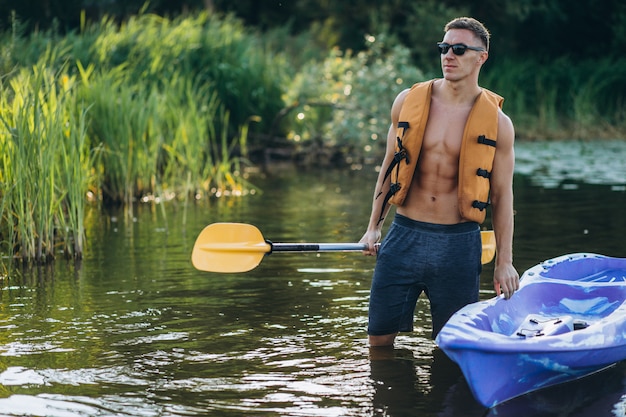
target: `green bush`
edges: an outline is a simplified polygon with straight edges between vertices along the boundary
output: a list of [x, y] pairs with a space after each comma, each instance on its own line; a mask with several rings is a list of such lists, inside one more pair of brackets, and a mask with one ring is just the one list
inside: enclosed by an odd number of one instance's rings
[[322, 62], [313, 62], [303, 67], [289, 87], [286, 98], [292, 109], [287, 118], [288, 138], [296, 142], [315, 141], [325, 146], [345, 148], [345, 152], [351, 157], [366, 158], [371, 155], [378, 156], [385, 146], [387, 133], [389, 127], [391, 104], [399, 92], [424, 79], [422, 72], [411, 64], [410, 51], [394, 42], [391, 47], [387, 45], [387, 38], [385, 34], [378, 36], [370, 36], [367, 40], [367, 49], [356, 54], [335, 49]]
[[280, 78], [276, 76], [276, 57], [261, 47], [255, 35], [247, 31], [239, 21], [229, 16], [223, 17], [201, 13], [195, 16], [180, 17], [172, 20], [154, 15], [141, 15], [132, 17], [120, 27], [106, 18], [97, 27], [99, 34], [91, 47], [89, 61], [84, 63], [111, 70], [118, 66], [123, 66], [128, 79], [143, 84], [150, 84], [160, 88], [168, 84], [172, 77], [182, 77], [190, 80], [199, 86], [210, 85], [230, 114], [229, 133], [234, 134], [252, 118], [261, 121], [255, 129], [266, 130], [282, 106]]

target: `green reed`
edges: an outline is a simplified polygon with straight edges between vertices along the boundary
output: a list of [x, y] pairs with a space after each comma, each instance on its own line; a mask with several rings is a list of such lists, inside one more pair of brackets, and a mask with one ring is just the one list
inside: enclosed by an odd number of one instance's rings
[[[94, 193], [95, 188], [99, 186], [98, 179], [94, 174], [93, 168], [97, 163], [101, 146], [91, 146], [87, 134], [87, 118], [88, 110], [79, 100], [76, 94], [67, 94], [67, 110], [64, 116], [65, 120], [64, 140], [62, 141], [57, 166], [59, 173], [59, 188], [62, 192], [62, 199], [63, 215], [59, 217], [60, 240], [66, 254], [71, 257], [78, 258], [82, 257], [85, 244], [85, 224], [84, 220], [88, 193]], [[63, 90], [68, 93], [75, 89], [76, 78], [63, 75], [61, 81]]]
[[173, 78], [182, 77], [198, 85], [210, 85], [222, 104], [230, 113], [229, 134], [233, 135], [253, 116], [260, 116], [262, 125], [268, 127], [282, 107], [281, 88], [282, 61], [276, 59], [276, 55], [261, 47], [255, 35], [246, 31], [241, 22], [229, 16], [221, 16], [205, 13], [169, 19], [153, 15], [140, 15], [132, 17], [119, 27], [111, 20], [106, 18], [96, 24], [88, 25], [84, 32], [90, 38], [95, 30], [98, 34], [89, 50], [88, 61], [83, 61], [84, 65], [92, 64], [106, 72], [123, 65], [129, 80], [155, 85], [160, 89], [167, 88]]
[[216, 94], [207, 86], [195, 85], [192, 80], [175, 77], [166, 92], [168, 98], [164, 116], [164, 128], [168, 138], [163, 145], [163, 159], [169, 163], [163, 164], [162, 175], [163, 182], [166, 188], [180, 189], [186, 201], [190, 196], [194, 196], [202, 189], [208, 191], [208, 187], [213, 181], [212, 166], [216, 165], [210, 148], [215, 139], [215, 127], [221, 106]]
[[98, 170], [102, 173], [102, 186], [105, 197], [112, 201], [124, 203], [130, 210], [136, 198], [150, 188], [154, 172], [154, 165], [151, 161], [158, 152], [158, 132], [154, 128], [157, 117], [157, 100], [156, 93], [136, 85], [130, 85], [116, 75], [124, 72], [122, 67], [118, 72], [112, 72], [93, 80], [89, 80], [83, 71], [81, 98], [90, 105], [88, 114], [89, 120], [88, 133], [94, 143], [98, 143], [102, 145], [101, 164]]
[[[2, 118], [9, 134], [5, 136], [8, 163], [4, 170], [8, 182], [14, 185], [8, 206], [9, 222], [15, 223], [16, 240], [19, 246], [17, 250], [22, 258], [44, 259], [53, 253], [54, 210], [57, 205], [54, 193], [54, 173], [51, 169], [54, 165], [53, 156], [59, 139], [58, 134], [59, 130], [55, 131], [54, 124], [58, 122], [55, 91], [45, 91], [45, 87], [50, 87], [44, 71], [30, 75], [24, 70], [20, 75], [11, 80], [14, 96], [8, 119]], [[32, 95], [25, 87], [34, 88]]]
[[59, 159], [66, 156], [64, 152], [68, 136], [75, 140], [80, 139], [80, 132], [74, 133], [74, 126], [70, 124], [69, 116], [75, 109], [68, 98], [70, 93], [57, 84], [58, 76], [50, 71], [45, 65], [39, 65], [27, 70], [23, 70], [2, 87], [2, 101], [0, 117], [3, 127], [0, 131], [3, 155], [2, 164], [3, 181], [2, 198], [3, 241], [7, 242], [9, 252], [25, 260], [34, 260], [41, 262], [54, 258], [57, 231], [61, 225], [72, 231], [77, 231], [76, 218], [66, 218], [66, 213], [76, 211], [75, 200], [70, 198], [62, 183]]
[[85, 244], [84, 216], [88, 192], [95, 200], [124, 204], [130, 214], [137, 200], [158, 202], [176, 195], [187, 203], [190, 197], [242, 194], [245, 182], [241, 177], [241, 153], [246, 154], [245, 131], [233, 139], [228, 133], [228, 115], [210, 86], [198, 85], [179, 76], [162, 89], [130, 83], [122, 67], [116, 72], [97, 74], [92, 67], [85, 68], [78, 64], [78, 76], [62, 72], [54, 73], [42, 62], [30, 70], [24, 69], [2, 86], [0, 105], [0, 148], [2, 152], [0, 182], [0, 237], [3, 244], [2, 250], [26, 260], [41, 262], [54, 258], [56, 248], [73, 257], [81, 257]]
[[[237, 25], [223, 24], [204, 16], [174, 21], [148, 16], [139, 18], [119, 27], [105, 20], [99, 25], [84, 25], [84, 37], [69, 35], [63, 39], [38, 33], [28, 40], [5, 34], [11, 41], [0, 46], [2, 56], [7, 57], [2, 68], [10, 68], [23, 61], [0, 80], [0, 252], [26, 260], [49, 261], [60, 250], [68, 256], [81, 257], [85, 247], [85, 211], [88, 203], [122, 204], [130, 215], [137, 201], [159, 202], [175, 197], [185, 202], [202, 197], [243, 194], [250, 185], [245, 182], [242, 171], [247, 147], [248, 121], [240, 125], [231, 121], [231, 111], [225, 108], [216, 80], [212, 80], [207, 67], [222, 65], [217, 61], [207, 61], [205, 57], [211, 49], [219, 49], [224, 57], [230, 46], [229, 68], [235, 67], [238, 53], [244, 58], [254, 43], [240, 33]], [[244, 78], [241, 85], [246, 86], [263, 71], [255, 67], [256, 75], [237, 74], [228, 85], [245, 102], [247, 92], [234, 89], [236, 77]], [[221, 92], [230, 90], [228, 86], [222, 86]], [[212, 42], [221, 44], [213, 48]]]
[[[245, 150], [246, 145], [240, 136], [233, 139], [227, 134], [228, 118], [215, 92], [209, 85], [197, 83], [175, 74], [168, 83], [159, 88], [154, 85], [133, 84], [128, 80], [126, 69], [122, 66], [103, 75], [93, 74], [93, 67], [81, 70], [83, 86], [83, 99], [91, 104], [88, 114], [89, 124], [88, 133], [93, 142], [102, 144], [99, 170], [102, 176], [102, 192], [106, 201], [123, 203], [129, 210], [138, 199], [146, 201], [163, 199], [165, 194], [196, 195], [198, 190], [205, 190], [204, 196], [227, 192], [224, 187], [240, 187], [238, 182], [224, 182], [223, 178], [232, 173], [223, 166], [231, 167], [238, 161], [233, 149]], [[219, 129], [223, 130], [226, 137], [221, 139], [215, 132]]]

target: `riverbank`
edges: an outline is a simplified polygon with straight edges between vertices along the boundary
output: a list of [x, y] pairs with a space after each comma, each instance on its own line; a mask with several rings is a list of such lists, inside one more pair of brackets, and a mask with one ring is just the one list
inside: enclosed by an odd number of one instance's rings
[[[0, 73], [0, 153], [0, 254], [27, 262], [47, 263], [59, 255], [80, 259], [86, 243], [83, 221], [86, 206], [124, 205], [131, 217], [135, 202], [159, 203], [175, 200], [184, 206], [199, 200], [228, 195], [243, 196], [255, 190], [246, 177], [246, 168], [286, 160], [302, 166], [355, 166], [378, 162], [382, 157], [389, 120], [389, 107], [397, 92], [431, 76], [414, 65], [407, 47], [389, 44], [386, 35], [369, 36], [362, 51], [323, 50], [306, 36], [295, 38], [285, 31], [258, 35], [233, 18], [202, 13], [172, 19], [151, 15], [137, 15], [121, 25], [105, 17], [101, 22], [84, 22], [79, 33], [36, 32], [24, 38], [17, 30], [0, 33]], [[505, 110], [515, 122], [519, 141], [570, 138], [624, 137], [622, 97], [618, 93], [622, 80], [614, 62], [597, 61], [591, 66], [581, 62], [578, 69], [544, 66], [533, 60], [494, 62], [480, 82], [506, 97]]]

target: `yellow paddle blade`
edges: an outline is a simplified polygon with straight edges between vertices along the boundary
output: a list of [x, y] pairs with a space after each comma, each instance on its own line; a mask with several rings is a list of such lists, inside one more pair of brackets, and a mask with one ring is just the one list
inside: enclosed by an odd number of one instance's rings
[[246, 272], [256, 267], [262, 260], [265, 254], [271, 251], [271, 245], [267, 243], [258, 228], [252, 225], [237, 223], [214, 223], [204, 228], [196, 240], [192, 253], [192, 263], [197, 270], [216, 272]]
[[481, 263], [486, 264], [492, 261], [495, 255], [496, 251], [496, 243], [494, 231], [490, 230], [488, 231], [481, 231], [482, 249]]

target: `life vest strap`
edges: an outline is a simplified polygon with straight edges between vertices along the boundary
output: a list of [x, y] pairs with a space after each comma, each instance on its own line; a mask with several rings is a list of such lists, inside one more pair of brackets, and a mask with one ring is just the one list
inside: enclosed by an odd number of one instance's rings
[[386, 171], [384, 177], [383, 182], [390, 176], [393, 169], [397, 167], [402, 160], [406, 160], [407, 164], [409, 163], [409, 158], [405, 148], [403, 147], [401, 138], [397, 137], [397, 141], [399, 150], [394, 153], [394, 157]]
[[398, 129], [403, 129], [402, 133], [402, 137], [396, 135], [397, 147], [398, 150], [394, 153], [394, 157], [387, 170], [385, 174], [383, 183], [391, 173], [394, 168], [399, 165], [402, 160], [406, 160], [406, 163], [409, 164], [409, 158], [406, 149], [403, 145], [402, 139], [403, 139], [407, 129], [409, 128], [409, 122], [405, 121], [399, 121], [397, 125]]
[[[384, 219], [384, 211], [389, 201], [392, 197], [401, 187], [399, 183], [392, 183], [389, 190], [385, 196], [381, 206], [381, 210], [377, 225], [381, 223]], [[381, 192], [377, 195], [380, 196]]]
[[489, 146], [496, 147], [496, 141], [485, 137], [484, 135], [480, 135], [477, 140], [479, 144], [484, 144]]
[[[399, 165], [404, 159], [408, 165], [410, 163], [408, 154], [405, 147], [403, 145], [401, 136], [396, 137], [398, 150], [394, 154], [393, 159], [387, 169], [383, 178], [383, 184], [391, 174], [395, 167], [399, 172]], [[401, 187], [399, 183], [392, 183], [389, 190], [385, 196], [381, 206], [381, 210], [378, 222], [377, 224], [384, 220], [383, 214], [388, 203], [393, 196]], [[397, 125], [398, 129], [403, 129], [402, 138], [409, 126], [409, 122], [405, 121], [399, 121]], [[382, 190], [377, 194], [376, 199], [382, 194]]]

